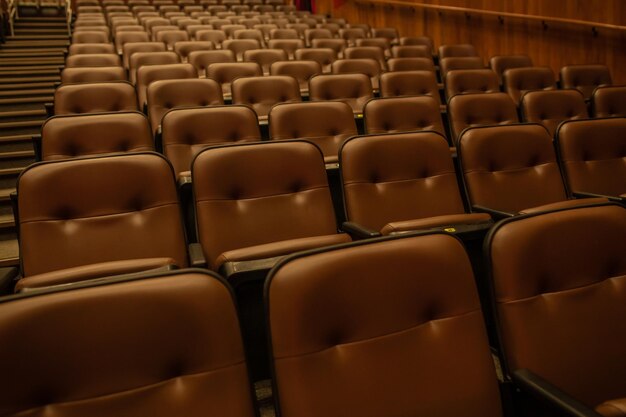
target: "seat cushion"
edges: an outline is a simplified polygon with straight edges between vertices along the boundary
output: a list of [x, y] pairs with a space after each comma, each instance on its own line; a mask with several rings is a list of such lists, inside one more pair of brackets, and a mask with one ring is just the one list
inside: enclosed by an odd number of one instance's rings
[[15, 291], [21, 291], [25, 289], [31, 289], [56, 285], [72, 283], [92, 279], [112, 276], [151, 270], [167, 266], [176, 266], [176, 261], [171, 258], [141, 258], [143, 259], [124, 260], [99, 263], [63, 269], [45, 273], [38, 274], [22, 278], [17, 283], [15, 287]]
[[486, 213], [474, 213], [472, 214], [460, 214], [437, 216], [411, 220], [394, 222], [391, 222], [385, 225], [381, 230], [381, 234], [386, 235], [394, 233], [426, 229], [443, 227], [466, 224], [472, 224], [489, 223], [491, 220], [491, 216]]
[[560, 202], [543, 205], [526, 209], [520, 211], [520, 214], [526, 214], [557, 210], [571, 208], [578, 206], [583, 206], [593, 204], [599, 204], [608, 202], [608, 199], [604, 198], [586, 198], [582, 199], [575, 199], [562, 201]]
[[348, 234], [334, 234], [332, 235], [326, 235], [287, 240], [237, 249], [225, 252], [220, 255], [215, 262], [215, 270], [219, 269], [225, 262], [234, 262], [255, 260], [290, 254], [300, 251], [349, 242], [352, 241]]
[[626, 398], [617, 399], [606, 401], [598, 406], [594, 409], [600, 414], [606, 417], [626, 417]]

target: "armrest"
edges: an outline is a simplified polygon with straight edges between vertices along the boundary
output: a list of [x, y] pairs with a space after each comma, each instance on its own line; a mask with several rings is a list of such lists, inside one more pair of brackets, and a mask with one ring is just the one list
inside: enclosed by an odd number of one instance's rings
[[200, 243], [190, 243], [188, 249], [189, 247], [189, 254], [190, 262], [191, 266], [196, 267], [207, 268], [207, 262], [205, 257], [203, 253], [202, 247]]
[[473, 205], [472, 207], [472, 211], [480, 212], [489, 214], [493, 217], [497, 219], [501, 219], [515, 216], [515, 214], [513, 213], [505, 212], [478, 205]]
[[35, 161], [38, 162], [42, 160], [42, 150], [41, 145], [42, 137], [40, 134], [36, 134], [31, 136], [35, 155]]
[[44, 105], [47, 115], [47, 117], [51, 117], [54, 116], [54, 103], [44, 103]]
[[14, 290], [14, 285], [18, 278], [19, 270], [17, 267], [7, 267], [5, 268], [0, 268], [0, 296], [12, 294]]
[[602, 417], [600, 414], [570, 396], [539, 376], [526, 369], [513, 371], [513, 380], [517, 387], [525, 391], [559, 410], [565, 415], [573, 417]]
[[162, 128], [160, 124], [158, 125], [155, 135], [155, 148], [156, 152], [163, 154], [162, 138]]
[[381, 233], [377, 231], [373, 231], [353, 222], [344, 222], [341, 227], [341, 230], [348, 233], [352, 237], [358, 239], [364, 239], [369, 238], [380, 237]]
[[625, 199], [617, 196], [611, 196], [592, 193], [586, 192], [572, 192], [573, 197], [578, 198], [584, 199], [585, 198], [605, 198], [611, 201], [619, 202], [623, 202], [624, 200]]

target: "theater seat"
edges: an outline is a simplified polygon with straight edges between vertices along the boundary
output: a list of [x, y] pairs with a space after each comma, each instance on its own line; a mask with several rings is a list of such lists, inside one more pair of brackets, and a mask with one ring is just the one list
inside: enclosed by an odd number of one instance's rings
[[11, 342], [0, 345], [0, 385], [4, 388], [0, 400], [0, 409], [3, 415], [39, 415], [51, 413], [58, 417], [82, 416], [103, 417], [113, 414], [119, 417], [182, 415], [193, 417], [216, 415], [227, 417], [251, 417], [255, 414], [236, 308], [229, 289], [219, 277], [206, 271], [191, 270], [103, 279], [91, 284], [67, 285], [45, 292], [30, 292], [11, 297], [4, 297], [0, 302], [0, 339]]
[[443, 59], [453, 57], [478, 57], [477, 51], [473, 45], [469, 44], [450, 44], [446, 45], [441, 45], [439, 48], [439, 59]]
[[433, 62], [431, 58], [392, 58], [387, 61], [388, 70], [391, 72], [402, 71], [427, 71], [435, 73], [435, 67]]
[[123, 66], [120, 57], [114, 53], [106, 53], [104, 54], [82, 54], [69, 56], [66, 58], [65, 65], [66, 68], [89, 67], [110, 67]]
[[345, 103], [339, 101], [333, 102], [322, 102], [287, 103], [275, 105], [270, 111], [268, 119], [270, 139], [275, 140], [298, 139], [305, 139], [314, 143], [320, 148], [324, 156], [324, 161], [328, 164], [336, 164], [338, 160], [338, 152], [341, 145], [347, 138], [357, 134], [357, 128], [351, 107]]
[[[22, 278], [17, 282], [16, 290], [58, 284], [110, 275], [112, 269], [118, 274], [124, 269], [137, 270], [137, 265], [151, 267], [172, 265], [184, 268], [187, 264], [186, 247], [174, 176], [171, 167], [164, 157], [154, 153], [131, 153], [39, 163], [28, 167], [18, 179], [17, 212]], [[46, 280], [41, 278], [41, 274], [52, 274]], [[68, 269], [70, 273], [65, 274], [58, 271]]]
[[626, 202], [626, 118], [609, 118], [572, 121], [567, 121], [561, 124], [557, 130], [556, 141], [568, 189], [574, 195], [595, 195], [608, 196], [619, 201]]
[[157, 65], [149, 65], [140, 67], [137, 72], [137, 79], [136, 86], [138, 103], [142, 109], [147, 103], [147, 88], [151, 83], [159, 80], [184, 79], [194, 79], [199, 77], [194, 66], [188, 63], [183, 64]]
[[281, 49], [258, 49], [256, 50], [248, 50], [244, 52], [243, 57], [243, 61], [250, 62], [254, 62], [258, 63], [261, 67], [264, 75], [269, 75], [270, 70], [270, 66], [275, 62], [282, 61], [287, 61], [288, 59], [287, 53]]
[[446, 139], [442, 134], [430, 131], [395, 134], [383, 134], [354, 137], [345, 142], [340, 151], [340, 165], [347, 221], [357, 224], [359, 229], [385, 235], [422, 229], [449, 228], [459, 231], [465, 228], [474, 230], [485, 229], [491, 225], [491, 217], [485, 213], [466, 214], [463, 205], [452, 160]]
[[232, 100], [233, 104], [249, 105], [256, 113], [260, 121], [267, 121], [267, 116], [272, 106], [279, 103], [290, 103], [302, 101], [300, 94], [299, 83], [293, 77], [287, 76], [260, 76], [255, 77], [244, 77], [234, 80], [232, 84]]
[[440, 58], [439, 64], [440, 68], [440, 72], [442, 79], [445, 79], [447, 73], [452, 70], [484, 69], [484, 64], [482, 58], [473, 56], [461, 57], [456, 57]]
[[593, 116], [598, 118], [609, 117], [626, 117], [626, 86], [603, 86], [595, 89], [592, 96], [592, 110]]
[[548, 67], [524, 67], [522, 68], [516, 68], [508, 69], [504, 72], [503, 77], [504, 91], [508, 93], [517, 105], [519, 105], [521, 98], [526, 92], [536, 90], [552, 90], [557, 88], [556, 80], [552, 69]]
[[348, 235], [338, 234], [322, 156], [318, 148], [310, 143], [302, 141], [290, 141], [226, 146], [209, 148], [198, 154], [192, 165], [192, 174], [196, 213], [198, 238], [210, 268], [217, 271], [225, 264], [283, 256], [297, 251], [350, 241]]
[[122, 54], [123, 60], [123, 64], [126, 69], [129, 69], [130, 65], [130, 56], [137, 52], [165, 52], [167, 47], [161, 42], [131, 42], [124, 44]]
[[520, 124], [507, 126], [489, 126], [468, 128], [461, 135], [457, 148], [468, 198], [474, 211], [490, 213], [499, 217], [511, 216], [517, 213], [532, 212], [582, 205], [606, 201], [606, 199], [598, 198], [575, 200], [568, 200], [556, 157], [550, 134], [543, 126], [536, 124]]
[[304, 48], [302, 49], [297, 49], [294, 56], [296, 60], [312, 60], [318, 62], [322, 68], [323, 73], [331, 73], [331, 64], [338, 58], [334, 50], [329, 48]]
[[125, 81], [127, 80], [126, 70], [120, 66], [116, 66], [112, 67], [98, 67], [76, 68], [66, 68], [61, 71], [61, 84], [65, 84], [94, 82]]
[[400, 71], [396, 72], [388, 72], [381, 75], [380, 80], [380, 91], [381, 97], [393, 97], [419, 95], [429, 96], [437, 102], [437, 106], [441, 104], [438, 86], [436, 76], [434, 72], [426, 71]]
[[506, 70], [514, 68], [532, 67], [533, 65], [532, 59], [526, 55], [500, 55], [498, 56], [494, 56], [490, 58], [489, 63], [490, 68], [497, 74], [501, 83], [502, 83], [502, 78]]
[[69, 84], [60, 85], [55, 91], [54, 96], [54, 114], [58, 115], [121, 111], [130, 111], [137, 110], [137, 98], [134, 88], [130, 83], [123, 81], [116, 82], [87, 83]]
[[522, 96], [520, 106], [522, 117], [525, 122], [538, 123], [544, 126], [553, 137], [559, 124], [564, 121], [569, 120], [585, 119], [589, 117], [587, 106], [580, 91], [573, 89], [568, 90], [530, 91]]
[[167, 112], [163, 117], [161, 122], [162, 132], [162, 145], [164, 154], [172, 164], [177, 177], [190, 177], [191, 163], [197, 153], [209, 146], [261, 140], [261, 136], [256, 113], [247, 106], [229, 105], [227, 106], [218, 106], [174, 109]]
[[367, 101], [373, 97], [373, 91], [372, 84], [368, 75], [357, 73], [351, 74], [322, 74], [311, 77], [309, 84], [309, 97], [311, 101], [342, 101], [348, 104], [356, 115], [361, 114], [364, 106]]
[[478, 93], [493, 93], [500, 92], [499, 82], [496, 73], [489, 69], [478, 69], [476, 70], [455, 70], [447, 72], [445, 79], [445, 92], [448, 99], [457, 94]]
[[433, 131], [438, 133], [445, 137], [445, 131], [442, 120], [438, 102], [431, 97], [427, 96], [407, 96], [405, 97], [393, 97], [377, 99], [373, 99], [367, 102], [364, 108], [364, 117], [366, 133], [371, 134], [408, 132], [411, 131]]
[[154, 150], [153, 140], [148, 121], [144, 115], [138, 112], [116, 112], [112, 113], [86, 114], [75, 115], [55, 116], [48, 119], [42, 124], [41, 139], [40, 160], [48, 160], [67, 159], [92, 155], [120, 152], [142, 152]]
[[68, 51], [68, 56], [76, 55], [81, 54], [115, 54], [116, 52], [115, 47], [111, 44], [96, 43], [92, 44], [86, 43], [80, 44], [74, 44], [69, 46]]
[[290, 76], [294, 78], [298, 81], [301, 93], [308, 94], [308, 82], [312, 76], [322, 73], [321, 65], [315, 61], [303, 61], [293, 60], [291, 61], [281, 61], [273, 63], [270, 67], [270, 75], [279, 75]]
[[137, 72], [142, 66], [153, 65], [164, 65], [177, 64], [181, 62], [180, 56], [176, 53], [172, 51], [166, 51], [162, 52], [135, 52], [129, 59], [129, 78], [132, 84], [137, 84]]
[[[510, 219], [497, 225], [486, 242], [485, 253], [493, 284], [493, 292], [504, 356], [504, 368], [513, 379], [537, 387], [535, 381], [540, 380], [543, 386], [557, 392], [561, 409], [576, 410], [578, 415], [591, 415], [593, 409], [606, 417], [623, 416], [626, 392], [626, 362], [622, 359], [626, 348], [626, 323], [623, 319], [626, 313], [626, 238], [626, 209], [617, 205], [598, 206], [540, 213]], [[546, 390], [539, 387], [532, 391], [533, 397], [544, 395]], [[562, 415], [557, 408], [550, 410], [552, 415]], [[572, 408], [572, 399], [579, 403]]]
[[207, 78], [210, 78], [218, 82], [222, 87], [223, 94], [225, 98], [230, 98], [231, 92], [231, 84], [236, 78], [243, 77], [262, 76], [263, 72], [261, 66], [255, 62], [233, 62], [231, 63], [216, 63], [210, 64], [207, 68]]
[[310, 252], [290, 257], [271, 272], [265, 291], [265, 295], [274, 380], [276, 407], [282, 417], [326, 416], [335, 417], [351, 415], [363, 417], [396, 416], [464, 416], [469, 417], [502, 416], [498, 385], [470, 263], [462, 244], [453, 237], [440, 234], [424, 235], [382, 240]]
[[594, 89], [600, 86], [608, 85], [612, 85], [611, 75], [608, 67], [605, 65], [585, 64], [587, 65], [572, 65], [563, 67], [560, 72], [561, 88], [573, 88], [579, 90], [583, 95], [586, 100], [590, 99]]
[[188, 57], [188, 62], [193, 65], [201, 78], [206, 78], [206, 71], [209, 65], [216, 63], [233, 63], [236, 61], [234, 53], [229, 50], [212, 50], [210, 51], [192, 51]]

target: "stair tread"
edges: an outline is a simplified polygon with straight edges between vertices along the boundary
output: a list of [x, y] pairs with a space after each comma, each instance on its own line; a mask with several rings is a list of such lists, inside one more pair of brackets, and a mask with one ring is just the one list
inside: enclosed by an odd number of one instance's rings
[[8, 136], [0, 136], [0, 143], [13, 142], [30, 142], [32, 139], [32, 135], [10, 135]]
[[18, 151], [0, 152], [0, 159], [18, 159], [32, 157], [35, 155], [33, 150], [27, 150], [23, 151]]
[[55, 81], [49, 81], [51, 82], [33, 83], [18, 83], [4, 84], [0, 83], [0, 91], [6, 90], [21, 89], [27, 90], [31, 89], [46, 88], [54, 88]]
[[9, 96], [32, 95], [45, 95], [54, 94], [54, 88], [49, 88], [47, 89], [25, 90], [16, 90], [0, 91], [0, 96], [6, 97]]
[[41, 109], [42, 110], [25, 110], [5, 111], [7, 112], [0, 111], [0, 118], [16, 117], [37, 116], [44, 116], [44, 118], [47, 114], [45, 110]]
[[19, 74], [23, 74], [24, 72], [29, 73], [32, 71], [60, 71], [60, 65], [46, 66], [40, 65], [42, 66], [14, 66], [10, 67], [0, 68], [0, 75], [15, 72]]
[[41, 97], [26, 97], [18, 98], [4, 99], [0, 99], [0, 105], [5, 105], [23, 103], [42, 103], [53, 102], [53, 96], [43, 96]]
[[51, 76], [47, 77], [28, 77], [4, 78], [0, 78], [0, 84], [13, 84], [18, 85], [21, 83], [33, 83], [46, 82], [48, 81], [53, 83], [60, 81], [60, 76]]
[[0, 169], [0, 176], [8, 176], [17, 175], [21, 173], [24, 169], [24, 167], [20, 167], [18, 168], [8, 168]]
[[43, 124], [44, 120], [29, 120], [29, 121], [7, 122], [0, 122], [0, 129], [14, 128], [23, 127], [39, 126]]
[[6, 201], [10, 199], [10, 194], [16, 191], [16, 189], [14, 188], [7, 188], [5, 189], [0, 189], [0, 201]]

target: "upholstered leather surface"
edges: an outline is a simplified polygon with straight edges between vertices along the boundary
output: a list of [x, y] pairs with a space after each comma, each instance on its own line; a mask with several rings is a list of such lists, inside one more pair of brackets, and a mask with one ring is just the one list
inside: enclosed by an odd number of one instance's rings
[[537, 90], [552, 90], [557, 88], [555, 75], [550, 67], [526, 67], [524, 68], [515, 68], [509, 69], [504, 72], [504, 78], [503, 82], [505, 91], [509, 94], [516, 104], [519, 104], [522, 95], [528, 91]]
[[127, 78], [125, 69], [119, 65], [114, 67], [66, 68], [61, 71], [61, 83], [64, 84], [72, 83], [91, 82], [125, 81]]
[[260, 65], [254, 62], [233, 62], [231, 63], [216, 63], [210, 64], [207, 68], [207, 78], [213, 79], [222, 85], [223, 94], [230, 94], [232, 81], [240, 77], [262, 76], [263, 74]]
[[492, 125], [505, 125], [519, 122], [516, 106], [510, 97], [504, 93], [490, 93], [486, 94], [471, 94], [457, 95], [449, 99], [448, 110], [454, 144], [458, 146], [459, 135], [468, 127], [472, 127]]
[[256, 50], [261, 48], [261, 45], [259, 41], [252, 39], [227, 39], [222, 44], [222, 48], [230, 50], [234, 52], [236, 57], [238, 61], [242, 61], [244, 52], [250, 50]]
[[394, 97], [370, 100], [366, 105], [364, 109], [365, 124], [367, 133], [390, 133], [425, 130], [434, 131], [445, 137], [445, 131], [442, 120], [438, 102], [428, 96], [411, 97]]
[[478, 55], [473, 45], [469, 44], [453, 44], [451, 45], [441, 45], [439, 48], [439, 55], [440, 59], [443, 59], [451, 57], [477, 57]]
[[338, 100], [349, 104], [353, 111], [358, 113], [362, 112], [364, 104], [373, 97], [372, 85], [369, 77], [364, 74], [330, 74], [328, 75], [318, 75], [311, 78], [309, 82], [309, 99], [312, 101], [323, 101]]
[[502, 339], [510, 369], [527, 368], [590, 407], [594, 407], [604, 401], [621, 397], [626, 390], [626, 363], [623, 359], [626, 342], [626, 321], [619, 319], [626, 314], [626, 238], [626, 209], [614, 205], [598, 207], [571, 209], [517, 220], [501, 226], [493, 236], [488, 250], [491, 260]]
[[373, 230], [379, 230], [388, 223], [442, 215], [463, 214], [464, 210], [448, 145], [442, 136], [432, 132], [420, 132], [390, 135], [362, 136], [349, 141], [343, 147], [341, 153], [341, 169], [347, 217], [349, 221], [355, 222]]
[[489, 63], [490, 68], [495, 72], [501, 80], [505, 70], [513, 68], [532, 67], [533, 65], [531, 58], [525, 55], [504, 55], [500, 56], [494, 56], [490, 58]]
[[335, 74], [345, 74], [358, 73], [367, 75], [370, 79], [371, 84], [373, 89], [379, 89], [379, 77], [382, 71], [379, 61], [369, 58], [351, 58], [349, 59], [340, 59], [332, 63], [332, 72]]
[[137, 110], [137, 101], [134, 89], [128, 82], [107, 82], [106, 83], [72, 84], [68, 84], [60, 86], [55, 90], [54, 97], [54, 115], [74, 114], [104, 112], [117, 111], [130, 111]]
[[129, 68], [130, 82], [136, 84], [137, 82], [137, 72], [140, 67], [146, 65], [158, 65], [177, 64], [181, 62], [179, 55], [171, 51], [165, 51], [163, 52], [135, 52], [129, 59]]
[[156, 132], [165, 113], [174, 108], [184, 107], [207, 106], [220, 105], [224, 103], [221, 87], [217, 82], [211, 79], [176, 79], [174, 80], [160, 80], [152, 82], [148, 87], [147, 94], [148, 112], [152, 131]]
[[198, 78], [197, 71], [193, 65], [186, 63], [184, 64], [156, 65], [145, 65], [139, 68], [137, 72], [137, 81], [136, 85], [138, 102], [141, 107], [147, 102], [147, 88], [149, 84], [157, 80], [180, 79], [189, 79]]
[[473, 56], [468, 57], [458, 57], [440, 58], [439, 64], [441, 76], [445, 78], [446, 74], [451, 70], [474, 69], [484, 69], [484, 64], [482, 58]]
[[321, 66], [323, 72], [330, 72], [331, 68], [331, 64], [338, 58], [334, 50], [329, 48], [304, 48], [295, 50], [295, 60], [312, 60], [318, 62]]
[[592, 99], [592, 106], [595, 117], [626, 117], [626, 86], [609, 86], [605, 87], [600, 87], [595, 90]]
[[[249, 61], [258, 63], [261, 67], [263, 71], [263, 74], [268, 75], [270, 71], [270, 67], [272, 63], [280, 61], [284, 61], [288, 60], [287, 52], [281, 49], [256, 49], [254, 50], [248, 50], [244, 52], [243, 57], [244, 61]], [[262, 37], [262, 34], [259, 35]]]
[[189, 272], [188, 274], [110, 284], [33, 296], [0, 304], [0, 339], [12, 341], [0, 345], [0, 385], [4, 388], [0, 400], [0, 415], [13, 417], [22, 416], [94, 417], [179, 416], [197, 417], [211, 415], [231, 417], [253, 417], [254, 413], [237, 317], [231, 296], [226, 287], [216, 279], [201, 273]]
[[197, 41], [179, 41], [174, 44], [174, 50], [183, 60], [187, 59], [190, 53], [194, 51], [199, 51], [214, 50], [215, 48], [213, 42], [207, 41]]
[[473, 213], [471, 214], [459, 214], [429, 217], [404, 221], [395, 222], [391, 222], [385, 225], [380, 231], [382, 235], [388, 235], [394, 233], [404, 232], [425, 229], [447, 227], [452, 227], [460, 225], [468, 225], [487, 224], [491, 222], [491, 215], [484, 213]]
[[387, 62], [388, 68], [390, 72], [403, 71], [424, 71], [435, 72], [434, 64], [431, 58], [390, 58]]
[[489, 69], [479, 69], [473, 70], [469, 69], [467, 70], [455, 70], [447, 72], [445, 80], [446, 96], [451, 97], [457, 94], [474, 93], [489, 93], [500, 92], [498, 77], [495, 72]]
[[335, 38], [330, 39], [322, 38], [312, 39], [311, 46], [313, 48], [329, 48], [334, 50], [338, 57], [343, 57], [343, 52], [348, 46], [347, 40]]
[[295, 139], [305, 139], [314, 143], [320, 148], [327, 162], [336, 162], [339, 149], [342, 143], [348, 138], [357, 134], [357, 130], [352, 110], [346, 103], [338, 102], [316, 102], [282, 104], [274, 106], [269, 115], [269, 128], [270, 138], [274, 140]]
[[78, 31], [72, 35], [72, 39], [71, 44], [85, 43], [109, 43], [109, 36], [106, 32], [96, 31]]
[[50, 162], [34, 165], [24, 171], [18, 182], [20, 249], [24, 277], [28, 276], [73, 267], [108, 261], [163, 257], [173, 258], [181, 268], [187, 265], [185, 243], [175, 182], [171, 168], [165, 159], [155, 154], [120, 154], [115, 157], [101, 157]]
[[460, 157], [465, 182], [471, 204], [517, 214], [520, 210], [566, 200], [566, 195], [550, 135], [541, 125], [532, 125], [520, 125], [487, 127], [468, 129], [460, 138]]
[[587, 120], [566, 122], [558, 129], [558, 142], [565, 175], [570, 190], [576, 192], [584, 192], [612, 196], [619, 196], [626, 193], [626, 118], [616, 118], [615, 119]]
[[120, 57], [114, 53], [109, 53], [107, 54], [82, 54], [69, 56], [66, 58], [65, 65], [66, 68], [79, 67], [96, 67], [117, 66], [121, 66], [122, 63]]
[[321, 66], [317, 61], [307, 60], [300, 61], [281, 61], [272, 64], [270, 68], [270, 75], [284, 75], [294, 77], [299, 83], [300, 89], [308, 91], [308, 81], [312, 76], [323, 73]]
[[234, 53], [229, 50], [217, 50], [213, 51], [192, 51], [188, 56], [188, 62], [194, 66], [201, 77], [206, 77], [206, 70], [211, 64], [218, 63], [234, 63], [236, 59]]
[[[439, 90], [435, 73], [432, 71], [394, 71], [382, 74], [380, 78], [380, 93], [382, 97], [390, 97], [416, 95], [425, 95], [434, 99], [439, 107], [440, 99]], [[413, 59], [411, 58], [402, 58], [405, 59]]]
[[115, 54], [116, 51], [113, 45], [109, 43], [102, 44], [98, 43], [93, 44], [78, 44], [70, 45], [68, 49], [68, 56], [80, 54]]
[[131, 152], [150, 151], [154, 150], [152, 135], [146, 117], [139, 112], [91, 114], [60, 116], [47, 119], [42, 126], [42, 160], [66, 159], [75, 157], [118, 152]]
[[123, 53], [123, 61], [124, 67], [128, 69], [130, 65], [130, 56], [135, 53], [142, 52], [162, 52], [166, 51], [166, 46], [161, 42], [132, 42], [124, 44], [122, 49]]
[[606, 65], [588, 65], [576, 65], [566, 66], [561, 69], [560, 75], [562, 88], [574, 88], [579, 90], [586, 99], [590, 98], [595, 88], [602, 85], [608, 85], [612, 84], [610, 71]]
[[582, 95], [579, 91], [573, 89], [571, 90], [531, 91], [523, 95], [520, 105], [524, 120], [528, 122], [539, 123], [546, 127], [553, 137], [559, 124], [564, 121], [569, 120], [585, 119], [589, 117], [586, 104]]
[[192, 161], [196, 154], [208, 146], [241, 142], [260, 141], [261, 136], [256, 115], [251, 109], [245, 106], [230, 105], [217, 107], [180, 109], [172, 110], [165, 115], [162, 121], [162, 135], [164, 154], [172, 164], [177, 175], [190, 170]]
[[300, 251], [312, 249], [337, 244], [350, 242], [351, 238], [347, 233], [292, 239], [264, 244], [243, 248], [231, 250], [223, 253], [218, 257], [215, 263], [215, 270], [219, 269], [221, 265], [227, 262], [254, 260], [274, 257], [289, 254]]
[[538, 206], [533, 207], [520, 210], [519, 214], [524, 214], [537, 213], [541, 212], [558, 210], [593, 204], [598, 204], [607, 203], [609, 199], [603, 198], [582, 198], [580, 199], [574, 199], [561, 201], [544, 205]]
[[260, 118], [266, 118], [272, 106], [279, 103], [286, 102], [298, 102], [302, 101], [300, 93], [299, 83], [293, 77], [287, 76], [264, 76], [262, 77], [249, 77], [239, 78], [233, 81], [231, 88], [232, 92], [232, 100], [234, 104], [250, 105]]
[[430, 46], [424, 45], [403, 45], [401, 46], [395, 46], [391, 48], [391, 53], [394, 58], [411, 57], [420, 57], [432, 59], [432, 51]]
[[606, 417], [621, 417], [626, 416], [626, 398], [617, 399], [606, 401], [598, 406], [597, 406], [595, 410], [602, 415]]
[[207, 149], [195, 158], [192, 168], [192, 174], [196, 208], [198, 236], [206, 258], [212, 268], [216, 268], [218, 256], [228, 251], [292, 239], [335, 234], [337, 229], [322, 156], [318, 148], [308, 142], [271, 142], [267, 143]]
[[277, 390], [281, 415], [286, 417], [343, 416], [377, 417], [382, 416], [501, 416], [497, 383], [469, 261], [460, 242], [453, 237], [442, 235], [428, 235], [348, 248], [292, 260], [275, 271], [266, 292]]
[[380, 64], [381, 68], [386, 69], [386, 64], [384, 52], [384, 48], [377, 46], [357, 46], [355, 47], [349, 47], [344, 50], [344, 57], [347, 59], [371, 59], [376, 61]]
[[176, 266], [176, 261], [171, 258], [141, 258], [139, 259], [105, 262], [70, 268], [29, 276], [21, 279], [15, 284], [15, 291], [17, 292], [22, 290], [62, 284], [72, 283], [92, 279], [150, 270], [167, 266]]

